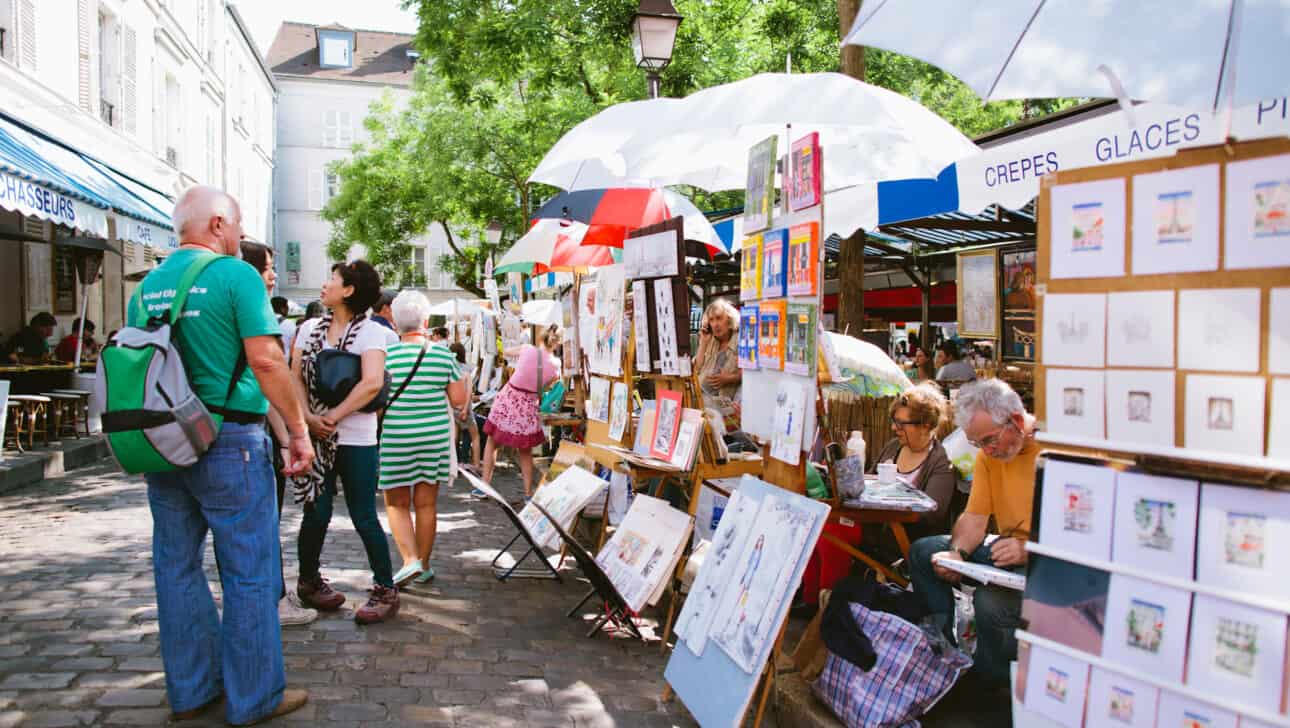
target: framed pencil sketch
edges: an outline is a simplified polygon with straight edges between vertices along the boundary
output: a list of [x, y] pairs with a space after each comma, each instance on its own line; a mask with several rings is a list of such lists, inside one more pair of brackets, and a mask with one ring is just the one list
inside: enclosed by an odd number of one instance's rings
[[1152, 475], [1140, 472], [1122, 471], [1117, 474], [1115, 513], [1111, 560], [1146, 572], [1188, 580], [1194, 577], [1194, 560], [1200, 488], [1198, 481]]
[[1112, 292], [1107, 295], [1107, 366], [1162, 367], [1172, 368], [1174, 364], [1174, 344], [1175, 296], [1172, 290], [1151, 291]]
[[1106, 389], [1106, 439], [1118, 442], [1173, 446], [1175, 442], [1175, 374], [1173, 370], [1109, 369], [1105, 371]]
[[1154, 686], [1118, 673], [1094, 666], [1091, 670], [1088, 694], [1088, 704], [1085, 725], [1089, 728], [1154, 728], [1155, 719], [1160, 690]]
[[1204, 483], [1201, 489], [1196, 572], [1197, 581], [1207, 585], [1283, 600], [1290, 606], [1290, 579], [1285, 578], [1284, 557], [1290, 547], [1290, 493], [1211, 483]]
[[1112, 527], [1116, 496], [1116, 471], [1110, 467], [1078, 463], [1065, 460], [1049, 459], [1045, 465], [1039, 535], [1039, 542], [1044, 545], [1102, 560], [1110, 560], [1112, 547]]
[[[1162, 689], [1159, 704], [1157, 726], [1177, 726], [1181, 728], [1236, 728], [1238, 724], [1237, 714], [1185, 695]], [[1242, 720], [1243, 725], [1248, 721]]]
[[1104, 372], [1099, 370], [1050, 368], [1046, 370], [1046, 429], [1052, 433], [1100, 439], [1104, 438], [1105, 377]]
[[1187, 685], [1202, 687], [1207, 692], [1275, 713], [1280, 711], [1286, 648], [1287, 620], [1285, 614], [1261, 609], [1199, 593], [1195, 598], [1188, 662]]
[[1219, 190], [1219, 169], [1217, 163], [1138, 175], [1133, 176], [1133, 233], [1132, 274], [1139, 275], [1207, 271], [1218, 270]]
[[997, 250], [988, 250], [958, 254], [957, 261], [959, 335], [963, 337], [998, 338], [1000, 313], [999, 305]]
[[1186, 374], [1184, 418], [1184, 447], [1259, 457], [1263, 454], [1266, 380], [1258, 376], [1221, 376]]
[[1224, 268], [1228, 270], [1290, 266], [1290, 155], [1279, 155], [1227, 163], [1225, 184], [1226, 196], [1224, 254]]
[[1191, 592], [1116, 573], [1112, 575], [1108, 597], [1102, 657], [1148, 674], [1177, 682], [1182, 682], [1192, 599]]
[[1092, 294], [1050, 294], [1044, 297], [1042, 335], [1040, 340], [1041, 360], [1046, 366], [1071, 366], [1101, 368], [1105, 363], [1106, 320], [1107, 294]]
[[1060, 653], [1036, 646], [1031, 646], [1026, 678], [1025, 707], [1065, 726], [1080, 726], [1083, 713], [1089, 674], [1089, 664]]
[[1179, 369], [1254, 373], [1260, 370], [1261, 290], [1257, 288], [1230, 288], [1226, 289], [1193, 289], [1179, 291], [1178, 314], [1178, 365]]
[[1123, 178], [1053, 186], [1050, 197], [1050, 232], [1049, 279], [1104, 277], [1119, 277], [1125, 275], [1126, 186]]

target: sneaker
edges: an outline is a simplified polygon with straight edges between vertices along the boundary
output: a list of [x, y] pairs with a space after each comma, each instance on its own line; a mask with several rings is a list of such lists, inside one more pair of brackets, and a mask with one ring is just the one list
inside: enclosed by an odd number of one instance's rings
[[397, 588], [384, 587], [376, 584], [369, 592], [369, 599], [365, 605], [356, 611], [355, 619], [358, 624], [370, 624], [382, 622], [391, 619], [397, 614], [399, 607], [399, 596]]
[[289, 594], [279, 601], [278, 613], [281, 626], [299, 626], [308, 624], [318, 619], [318, 612], [314, 609], [306, 607], [301, 604], [298, 595]]
[[307, 703], [309, 693], [303, 689], [285, 689], [282, 699], [276, 708], [268, 714], [247, 722], [232, 724], [238, 726], [247, 726], [256, 725], [293, 712]]
[[477, 499], [486, 499], [487, 495], [481, 490], [477, 488], [472, 488], [470, 495]]
[[419, 561], [407, 562], [394, 576], [393, 580], [396, 587], [406, 584], [423, 571], [423, 566]]
[[322, 611], [333, 611], [339, 608], [345, 601], [345, 596], [331, 588], [329, 582], [320, 576], [309, 579], [300, 576], [297, 586], [297, 593], [303, 605]]
[[427, 565], [421, 573], [415, 577], [414, 581], [419, 584], [427, 583], [435, 578], [435, 572], [433, 568]]

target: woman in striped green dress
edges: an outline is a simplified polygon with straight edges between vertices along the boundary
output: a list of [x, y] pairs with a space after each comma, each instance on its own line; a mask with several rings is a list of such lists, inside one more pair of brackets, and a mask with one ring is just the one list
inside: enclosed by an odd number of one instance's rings
[[456, 359], [445, 346], [430, 343], [425, 332], [430, 306], [425, 296], [412, 290], [399, 293], [391, 307], [401, 342], [388, 347], [386, 361], [394, 392], [407, 382], [398, 398], [386, 409], [381, 432], [379, 486], [384, 495], [388, 520], [397, 546], [403, 558], [403, 566], [393, 577], [397, 586], [414, 579], [421, 584], [434, 578], [434, 572], [429, 562], [437, 530], [437, 499], [439, 487], [452, 479], [453, 426], [449, 406], [460, 407], [466, 401], [466, 391]]

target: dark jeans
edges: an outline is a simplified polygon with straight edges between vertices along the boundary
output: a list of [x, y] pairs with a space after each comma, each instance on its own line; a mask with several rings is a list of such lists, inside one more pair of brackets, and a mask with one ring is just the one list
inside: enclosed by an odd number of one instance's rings
[[[1015, 631], [1020, 625], [1022, 593], [1011, 589], [991, 586], [979, 586], [975, 589], [973, 601], [978, 636], [974, 656], [974, 668], [982, 678], [992, 683], [1005, 684], [1009, 679], [1009, 662], [1017, 657], [1017, 644]], [[950, 549], [950, 537], [946, 535], [921, 538], [911, 546], [910, 555], [912, 578], [915, 592], [922, 595], [934, 618], [950, 640], [954, 642], [955, 606], [952, 585], [936, 576], [930, 560], [933, 554]], [[993, 566], [989, 546], [982, 545], [971, 554], [969, 561]]]
[[306, 509], [299, 534], [298, 549], [300, 576], [306, 579], [317, 578], [320, 573], [320, 559], [328, 527], [332, 518], [337, 476], [342, 481], [345, 501], [352, 523], [363, 543], [375, 583], [387, 587], [393, 587], [393, 576], [388, 544], [376, 512], [376, 497], [379, 463], [379, 446], [338, 446], [333, 469], [325, 477], [322, 491], [311, 507]]

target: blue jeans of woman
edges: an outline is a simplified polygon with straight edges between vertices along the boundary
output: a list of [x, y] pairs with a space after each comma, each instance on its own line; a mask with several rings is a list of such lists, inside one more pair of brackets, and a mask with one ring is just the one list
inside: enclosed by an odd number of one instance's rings
[[[282, 699], [285, 677], [277, 608], [280, 580], [280, 551], [275, 492], [268, 441], [262, 426], [224, 423], [216, 442], [194, 466], [176, 472], [146, 474], [150, 507], [153, 519], [153, 557], [162, 658], [170, 709], [177, 712], [197, 708], [225, 694], [227, 720], [234, 723], [250, 722], [271, 712]], [[223, 591], [222, 619], [216, 608], [202, 565], [207, 531], [212, 532]]]
[[299, 534], [298, 551], [300, 574], [303, 579], [311, 579], [320, 576], [320, 559], [328, 528], [332, 517], [337, 477], [342, 482], [345, 502], [351, 521], [363, 544], [375, 583], [387, 587], [393, 587], [393, 575], [387, 539], [376, 512], [376, 496], [379, 468], [379, 446], [338, 446], [332, 470], [325, 477], [322, 491], [313, 504], [305, 509]]

